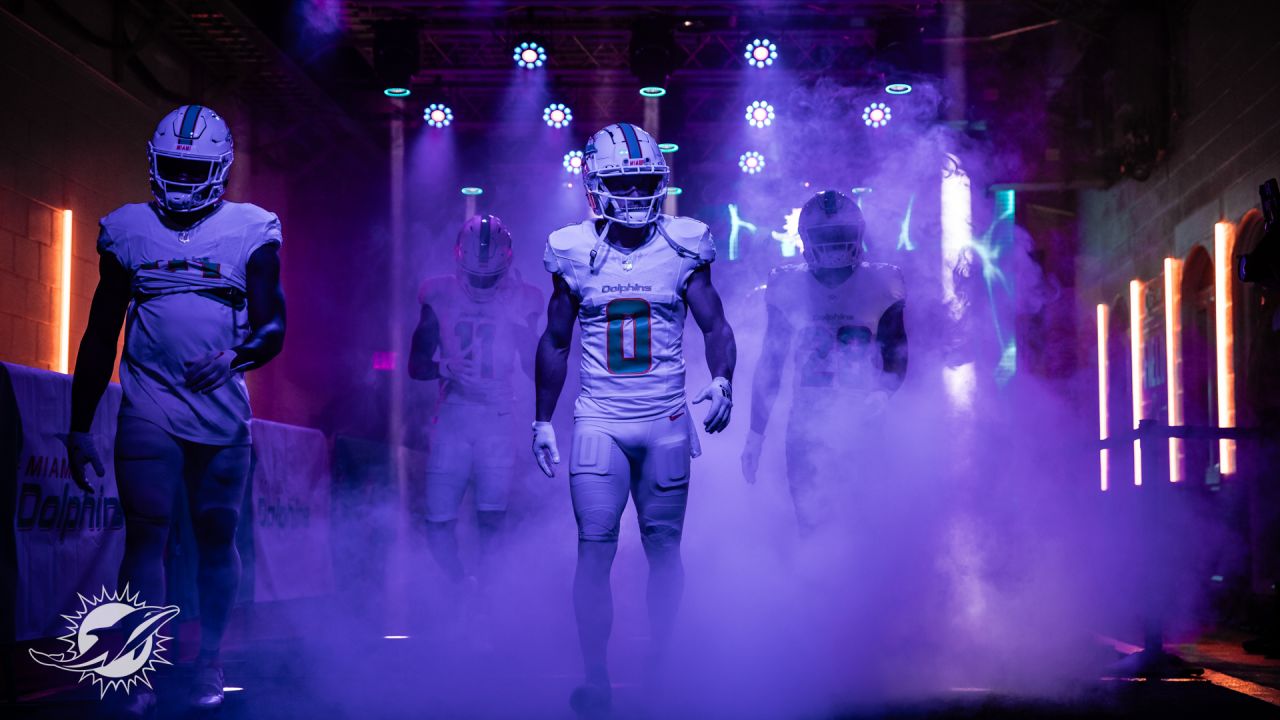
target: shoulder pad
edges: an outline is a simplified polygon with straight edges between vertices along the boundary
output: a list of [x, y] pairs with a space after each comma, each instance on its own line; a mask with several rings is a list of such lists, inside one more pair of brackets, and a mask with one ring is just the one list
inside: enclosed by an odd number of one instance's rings
[[588, 252], [595, 243], [596, 238], [592, 220], [586, 220], [581, 222], [568, 224], [552, 232], [548, 238], [548, 245], [558, 254], [565, 255], [584, 246]]
[[886, 263], [863, 263], [863, 268], [871, 274], [882, 286], [895, 302], [905, 299], [906, 295], [905, 281], [902, 272], [897, 266]]
[[765, 295], [766, 303], [777, 306], [783, 306], [789, 302], [783, 295], [789, 292], [788, 288], [793, 286], [797, 279], [802, 279], [808, 270], [808, 264], [801, 262], [787, 264], [776, 267], [771, 271], [765, 289]]
[[658, 221], [662, 223], [662, 230], [672, 242], [692, 254], [696, 254], [701, 263], [709, 263], [715, 260], [715, 245], [708, 226], [704, 223], [698, 220], [681, 216], [664, 216]]
[[131, 203], [123, 205], [100, 219], [100, 224], [105, 227], [128, 225], [135, 224], [146, 215], [154, 212], [147, 203]]
[[454, 278], [448, 275], [439, 275], [425, 279], [419, 289], [418, 298], [419, 304], [428, 305], [439, 303], [442, 298], [448, 290]]

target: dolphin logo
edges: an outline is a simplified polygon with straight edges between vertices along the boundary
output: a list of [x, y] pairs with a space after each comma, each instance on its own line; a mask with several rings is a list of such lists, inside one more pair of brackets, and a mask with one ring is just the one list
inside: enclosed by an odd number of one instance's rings
[[167, 637], [159, 634], [162, 627], [180, 612], [178, 606], [152, 606], [137, 601], [137, 593], [129, 597], [127, 586], [123, 593], [111, 594], [105, 592], [91, 602], [81, 595], [82, 609], [78, 614], [65, 616], [70, 622], [68, 635], [61, 637], [71, 646], [67, 652], [52, 653], [29, 649], [30, 657], [39, 664], [81, 674], [81, 678], [90, 677], [94, 683], [101, 684], [103, 695], [109, 687], [118, 686], [128, 690], [136, 681], [151, 685], [145, 675], [157, 663], [169, 664], [160, 654]]

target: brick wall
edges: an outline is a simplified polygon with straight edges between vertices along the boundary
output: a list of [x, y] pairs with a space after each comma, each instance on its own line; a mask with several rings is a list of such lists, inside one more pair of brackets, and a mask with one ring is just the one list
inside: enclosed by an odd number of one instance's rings
[[1280, 3], [1248, 2], [1215, 3], [1201, 0], [1190, 5], [1183, 29], [1182, 97], [1176, 102], [1180, 115], [1171, 152], [1146, 182], [1126, 180], [1107, 190], [1083, 191], [1080, 199], [1081, 221], [1080, 285], [1082, 336], [1091, 336], [1093, 305], [1125, 295], [1130, 278], [1151, 279], [1160, 276], [1164, 256], [1186, 257], [1193, 246], [1202, 245], [1212, 252], [1214, 223], [1222, 219], [1238, 223], [1245, 212], [1258, 205], [1257, 186], [1267, 178], [1280, 175], [1280, 86], [1275, 79], [1280, 57]]

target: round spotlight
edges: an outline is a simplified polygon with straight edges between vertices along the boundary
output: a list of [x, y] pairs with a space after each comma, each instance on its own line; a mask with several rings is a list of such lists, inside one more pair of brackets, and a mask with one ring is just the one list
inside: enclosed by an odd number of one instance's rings
[[885, 86], [885, 92], [892, 95], [902, 95], [909, 94], [913, 89], [911, 85], [906, 83], [893, 83]]
[[468, 196], [477, 196], [483, 194], [483, 189], [479, 187], [469, 186], [461, 188], [461, 194]]
[[746, 108], [746, 119], [752, 127], [763, 128], [771, 125], [775, 116], [775, 112], [773, 107], [770, 103], [763, 101], [754, 101]]
[[891, 118], [891, 108], [884, 103], [874, 102], [864, 108], [862, 115], [862, 119], [867, 126], [874, 128], [878, 128], [887, 124]]
[[659, 143], [658, 147], [662, 153], [668, 154], [677, 152], [679, 148], [678, 144], [674, 143], [666, 142], [664, 143]]
[[448, 106], [440, 103], [433, 103], [424, 108], [423, 118], [431, 127], [440, 128], [446, 127], [452, 123], [453, 117], [453, 112]]
[[762, 171], [765, 165], [765, 159], [763, 155], [755, 151], [748, 151], [741, 155], [739, 161], [739, 167], [744, 173], [751, 174], [756, 174]]
[[571, 111], [566, 105], [559, 103], [554, 103], [549, 105], [544, 109], [543, 118], [544, 122], [549, 126], [555, 128], [562, 128], [568, 126], [573, 117]]
[[762, 69], [773, 64], [778, 56], [776, 45], [767, 39], [757, 38], [748, 43], [744, 55], [749, 65]]
[[513, 59], [518, 67], [526, 69], [533, 69], [541, 67], [545, 64], [547, 57], [545, 49], [537, 43], [533, 42], [523, 42], [515, 47], [513, 54]]
[[576, 175], [582, 172], [584, 164], [584, 155], [582, 151], [576, 150], [572, 150], [565, 154], [563, 161], [564, 168], [569, 172]]
[[682, 188], [678, 187], [669, 187], [667, 190], [667, 194], [671, 196], [680, 196], [683, 192]]
[[411, 90], [406, 87], [388, 87], [383, 90], [384, 96], [395, 98], [402, 98], [407, 97], [411, 94]]
[[661, 97], [665, 95], [667, 91], [664, 88], [656, 86], [648, 86], [640, 88], [638, 93], [644, 97], [653, 98]]

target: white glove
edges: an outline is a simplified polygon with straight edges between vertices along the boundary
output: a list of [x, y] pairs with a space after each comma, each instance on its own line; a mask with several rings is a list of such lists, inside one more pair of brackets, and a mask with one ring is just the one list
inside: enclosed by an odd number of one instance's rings
[[745, 480], [750, 484], [754, 484], [757, 478], [757, 474], [764, 436], [752, 429], [747, 436], [740, 459], [742, 472]]
[[559, 464], [560, 458], [554, 431], [551, 423], [535, 421], [532, 425], [533, 433], [533, 442], [532, 447], [535, 458], [541, 470], [549, 477], [554, 477], [554, 469], [553, 464]]
[[103, 477], [105, 469], [98, 453], [91, 434], [83, 432], [70, 432], [64, 436], [59, 436], [67, 446], [67, 451], [69, 470], [76, 485], [85, 492], [92, 494], [94, 490], [86, 480], [84, 466], [90, 463], [98, 477]]
[[694, 405], [706, 401], [711, 401], [711, 407], [704, 420], [704, 428], [709, 433], [715, 433], [724, 429], [729, 423], [732, 406], [732, 387], [730, 382], [722, 377], [717, 377], [694, 397]]

